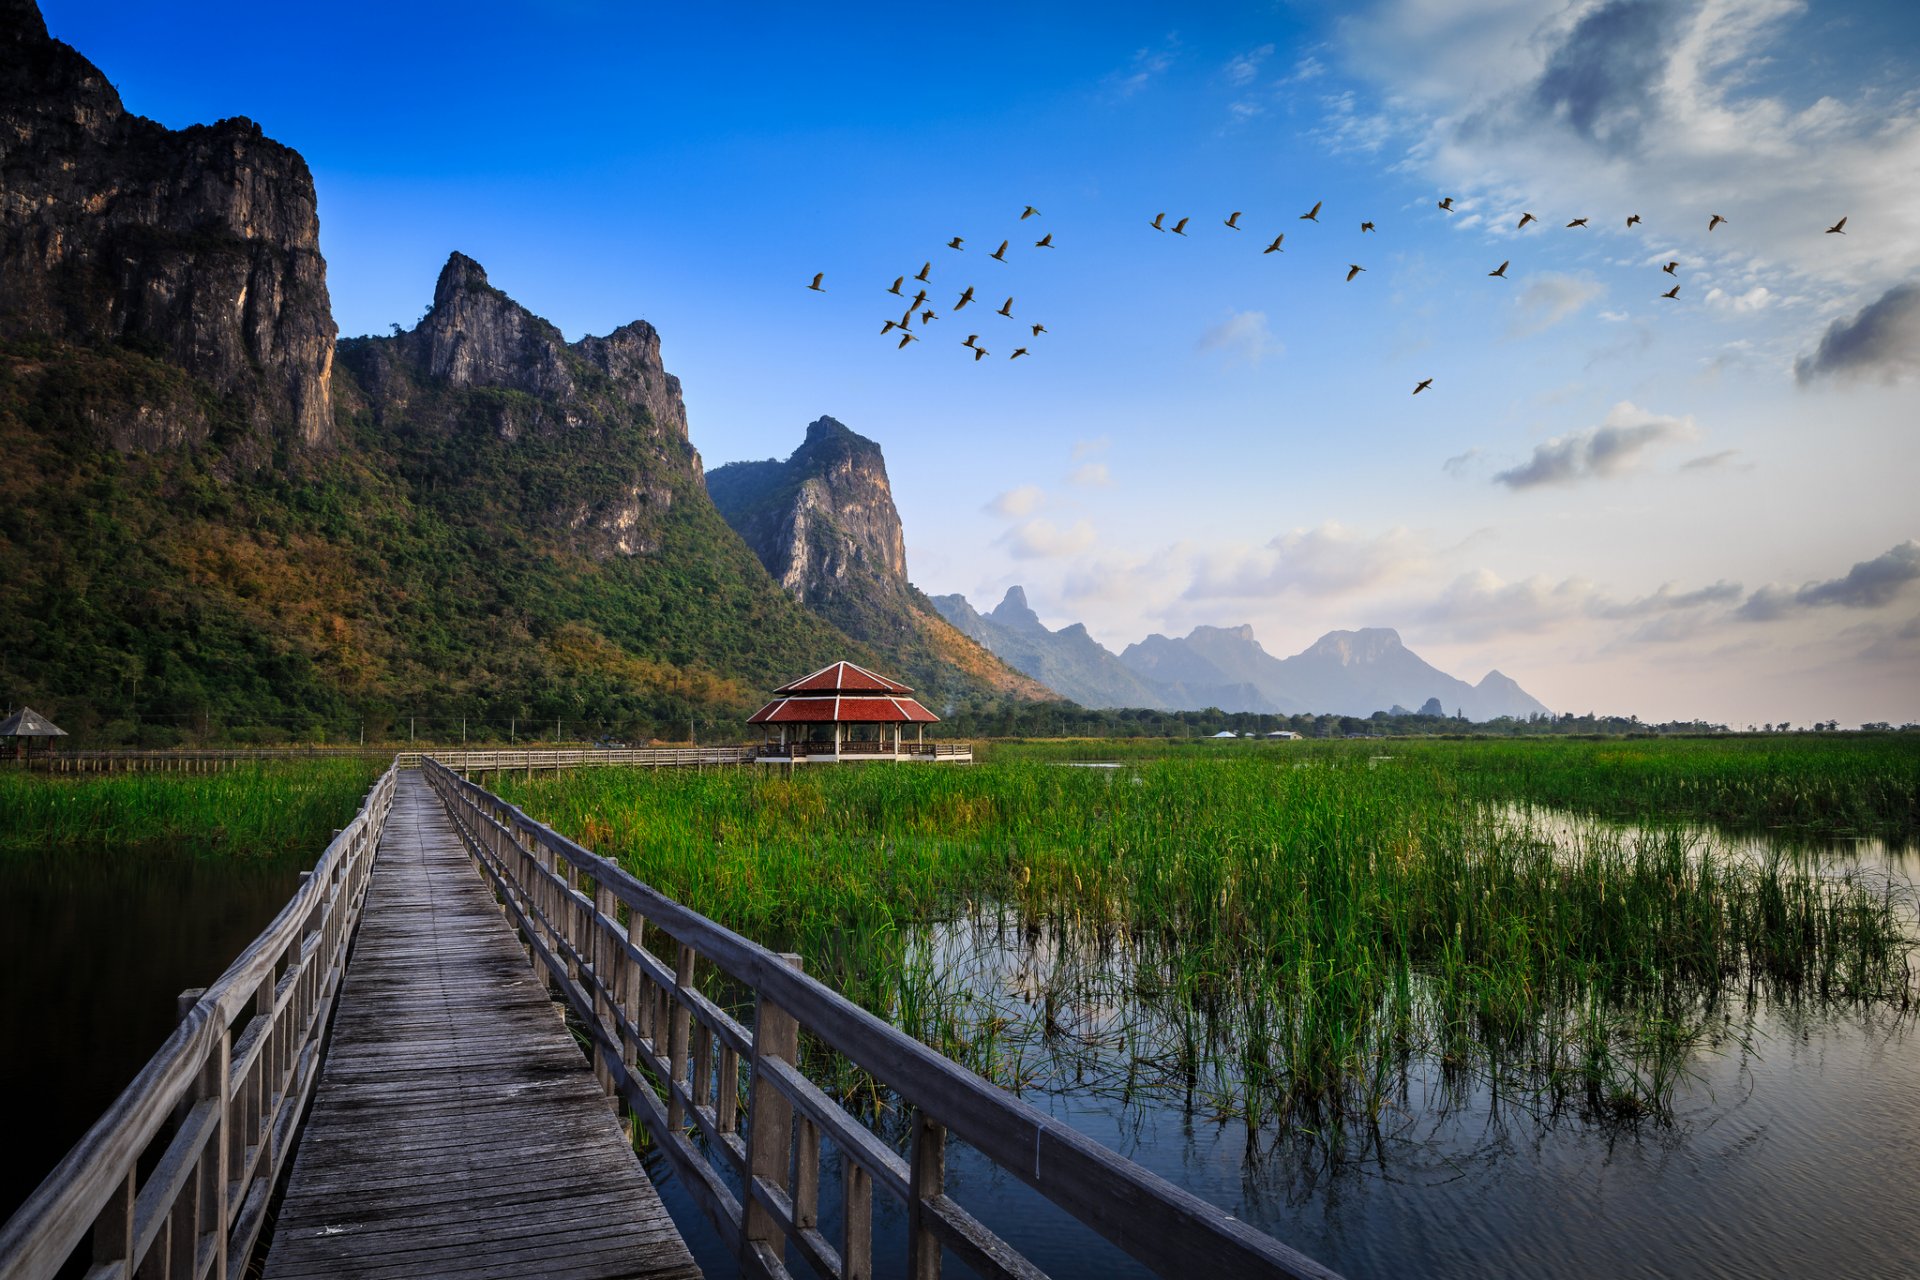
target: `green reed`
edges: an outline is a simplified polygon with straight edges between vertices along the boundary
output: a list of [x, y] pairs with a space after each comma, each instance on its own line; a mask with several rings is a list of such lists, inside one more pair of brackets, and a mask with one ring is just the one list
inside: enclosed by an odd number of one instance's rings
[[[1183, 753], [1110, 771], [1065, 768], [1007, 753], [977, 767], [815, 767], [787, 777], [747, 769], [707, 773], [596, 771], [501, 783], [503, 793], [669, 894], [774, 948], [801, 952], [810, 972], [980, 1073], [1013, 1086], [1183, 1096], [1197, 1112], [1311, 1130], [1342, 1144], [1382, 1123], [1414, 1076], [1432, 1070], [1452, 1090], [1489, 1089], [1533, 1108], [1570, 1106], [1603, 1118], [1664, 1112], [1722, 1001], [1741, 998], [1912, 1003], [1909, 890], [1792, 861], [1747, 859], [1676, 827], [1559, 829], [1490, 798], [1501, 789], [1463, 784], [1463, 750], [1404, 752]], [[848, 1094], [872, 1087], [854, 1072], [822, 1062]]]
[[249, 857], [309, 852], [317, 856], [333, 832], [350, 821], [369, 786], [386, 766], [381, 761], [350, 758], [324, 758], [298, 762], [249, 762], [207, 774], [162, 772], [71, 776], [0, 772], [0, 855], [74, 846], [172, 844], [211, 855]]

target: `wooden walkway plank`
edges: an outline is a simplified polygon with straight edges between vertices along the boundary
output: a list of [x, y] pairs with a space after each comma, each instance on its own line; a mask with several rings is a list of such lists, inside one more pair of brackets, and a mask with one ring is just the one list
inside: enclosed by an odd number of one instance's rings
[[342, 988], [331, 1043], [308, 1123], [302, 1134], [265, 1266], [267, 1278], [527, 1275], [680, 1280], [700, 1274], [627, 1142], [601, 1089], [519, 947], [438, 800], [417, 772], [403, 773], [374, 866], [364, 917]]

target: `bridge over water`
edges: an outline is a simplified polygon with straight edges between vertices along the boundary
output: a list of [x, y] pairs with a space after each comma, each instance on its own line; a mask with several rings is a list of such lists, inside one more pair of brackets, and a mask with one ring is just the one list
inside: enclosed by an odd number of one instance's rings
[[[901, 1204], [906, 1230], [880, 1272], [927, 1280], [952, 1259], [977, 1276], [1033, 1278], [1045, 1274], [947, 1194], [946, 1146], [959, 1141], [1161, 1275], [1332, 1277], [1323, 1267], [992, 1086], [806, 976], [797, 957], [777, 955], [677, 903], [433, 760], [396, 759], [276, 918], [213, 985], [186, 1004], [179, 1028], [0, 1232], [0, 1278], [233, 1277], [432, 1276], [688, 1277], [700, 1274], [632, 1148], [636, 1129], [660, 1150], [747, 1277], [875, 1275], [874, 1192]], [[798, 1068], [801, 1030], [876, 1078], [908, 1111], [911, 1138], [903, 1155], [809, 1081]], [[750, 1026], [702, 995], [702, 977], [715, 972], [753, 997]], [[821, 1172], [837, 1166], [841, 1180], [832, 1215], [822, 1213]], [[522, 754], [474, 767], [543, 767]]]

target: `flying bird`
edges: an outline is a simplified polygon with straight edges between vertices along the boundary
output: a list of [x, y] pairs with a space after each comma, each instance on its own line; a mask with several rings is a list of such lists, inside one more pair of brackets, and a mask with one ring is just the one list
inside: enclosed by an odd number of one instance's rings
[[1224, 221], [1224, 225], [1233, 229], [1241, 229], [1238, 225], [1237, 220], [1241, 215], [1241, 211], [1235, 211]]
[[922, 282], [928, 282], [931, 262], [926, 262], [923, 266], [920, 272], [916, 275], [915, 279]]
[[1590, 220], [1586, 217], [1580, 217], [1570, 221], [1566, 226], [1569, 229], [1579, 227], [1586, 227]]
[[1437, 202], [1437, 207], [1444, 211], [1453, 211], [1453, 203], [1454, 197], [1448, 196]]
[[1349, 270], [1346, 277], [1346, 281], [1350, 282], [1360, 273], [1366, 269], [1356, 264], [1350, 264]]
[[976, 362], [988, 355], [990, 353], [984, 348], [976, 346], [973, 348], [974, 354], [974, 358]]
[[1155, 229], [1160, 231], [1164, 231], [1163, 221], [1166, 215], [1164, 212], [1156, 214], [1150, 225]]
[[885, 323], [881, 332], [882, 337], [899, 326], [895, 321], [888, 319]]
[[1843, 216], [1836, 224], [1826, 230], [1826, 234], [1844, 234], [1844, 228], [1849, 218]]
[[977, 334], [969, 334], [963, 341], [961, 345], [971, 348], [975, 346], [978, 336]]
[[1524, 229], [1529, 223], [1538, 221], [1537, 217], [1531, 213], [1523, 211], [1522, 215], [1516, 226], [1516, 229]]
[[825, 273], [818, 273], [814, 276], [811, 284], [807, 287], [812, 290], [824, 292], [821, 282]]
[[1284, 239], [1284, 232], [1276, 237], [1272, 243], [1263, 250], [1263, 253], [1285, 252], [1281, 246]]
[[902, 293], [901, 287], [906, 277], [901, 277], [897, 277], [887, 291], [898, 296]]
[[1017, 349], [1010, 355], [1009, 359], [1016, 359], [1023, 355], [1029, 354], [1027, 348], [1022, 347]]
[[1171, 230], [1176, 234], [1185, 235], [1184, 228], [1189, 220], [1189, 217], [1181, 217]]
[[1374, 232], [1376, 229], [1374, 222], [1370, 221], [1363, 221], [1360, 225], [1360, 229], [1362, 233]]
[[931, 309], [921, 311], [920, 319], [923, 325], [933, 320], [938, 318], [937, 314]]
[[1019, 219], [1024, 220], [1029, 217], [1038, 215], [1039, 211], [1034, 207], [1030, 205], [1026, 205]]
[[1430, 388], [1433, 382], [1433, 378], [1429, 377], [1417, 383], [1412, 394], [1417, 395], [1423, 391]]
[[910, 342], [918, 340], [918, 336], [909, 332], [904, 333], [898, 344], [898, 349], [904, 349]]
[[923, 289], [917, 291], [910, 305], [910, 309], [918, 307], [927, 300], [928, 296], [927, 292]]
[[1035, 323], [1031, 326], [1033, 335], [1036, 336], [1048, 332], [1043, 324]]
[[1010, 296], [996, 314], [998, 314], [1012, 319], [1011, 307], [1014, 299]]
[[1642, 221], [1641, 216], [1636, 213], [1628, 216], [1626, 220], [1626, 225], [1629, 229]]
[[999, 247], [990, 257], [999, 261], [1005, 262], [1004, 255], [1010, 241], [1004, 239], [1002, 243]]
[[1035, 247], [1054, 247], [1052, 241], [1051, 232], [1044, 234], [1041, 240], [1035, 242]]
[[961, 236], [956, 236], [948, 243], [947, 247], [956, 250], [962, 250], [963, 241]]
[[1675, 285], [1672, 289], [1658, 296], [1664, 299], [1676, 300], [1680, 291], [1680, 285]]
[[1671, 275], [1677, 275], [1678, 261], [1670, 261], [1660, 269], [1665, 273]]
[[1722, 215], [1714, 214], [1710, 216], [1709, 229], [1710, 232], [1722, 223], [1728, 221]]
[[1300, 216], [1300, 220], [1312, 220], [1317, 221], [1317, 216], [1323, 205], [1324, 201], [1317, 201], [1313, 207], [1306, 213]]
[[912, 317], [912, 307], [909, 307], [898, 323], [902, 329], [910, 328]]
[[956, 312], [973, 300], [974, 294], [974, 287], [968, 286], [953, 308]]
[[1487, 274], [1491, 277], [1495, 277], [1505, 279], [1510, 260], [1506, 260], [1501, 263], [1499, 267]]

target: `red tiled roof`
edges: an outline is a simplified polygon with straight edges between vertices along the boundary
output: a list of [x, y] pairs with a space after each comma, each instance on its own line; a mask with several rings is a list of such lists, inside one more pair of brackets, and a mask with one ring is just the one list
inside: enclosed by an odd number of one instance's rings
[[938, 723], [938, 718], [911, 697], [846, 697], [813, 695], [777, 698], [748, 719], [748, 724], [815, 723]]
[[776, 695], [811, 693], [849, 693], [912, 694], [909, 687], [844, 660], [830, 665], [775, 690]]

